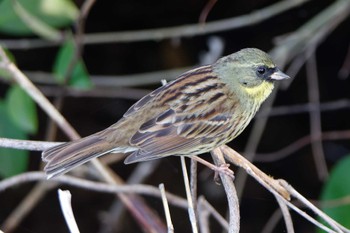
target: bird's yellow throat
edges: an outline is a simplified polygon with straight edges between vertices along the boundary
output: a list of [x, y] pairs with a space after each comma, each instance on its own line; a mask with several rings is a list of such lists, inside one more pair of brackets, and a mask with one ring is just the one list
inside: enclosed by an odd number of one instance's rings
[[255, 87], [243, 87], [243, 88], [246, 92], [249, 95], [256, 100], [259, 101], [263, 102], [269, 95], [272, 91], [274, 86], [273, 83], [265, 81], [263, 83]]

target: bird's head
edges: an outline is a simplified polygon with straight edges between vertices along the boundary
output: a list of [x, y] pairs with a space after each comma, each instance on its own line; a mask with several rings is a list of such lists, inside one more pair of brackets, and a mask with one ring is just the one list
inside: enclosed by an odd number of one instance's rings
[[274, 85], [274, 81], [290, 78], [288, 76], [279, 70], [268, 54], [258, 49], [252, 48], [246, 48], [218, 60], [214, 65], [214, 69], [218, 74], [219, 77], [238, 95], [245, 97], [251, 97], [260, 102], [264, 101], [272, 91]]

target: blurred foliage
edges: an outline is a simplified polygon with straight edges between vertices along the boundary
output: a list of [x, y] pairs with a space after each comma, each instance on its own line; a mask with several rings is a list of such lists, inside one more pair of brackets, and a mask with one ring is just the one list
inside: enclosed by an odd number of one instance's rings
[[69, 86], [79, 89], [88, 89], [92, 87], [92, 83], [91, 82], [84, 62], [80, 59], [74, 64], [74, 68], [72, 68], [71, 75], [69, 81], [65, 80], [70, 68], [71, 62], [73, 58], [74, 54], [76, 50], [74, 42], [70, 40], [63, 44], [58, 53], [54, 65], [53, 70], [54, 76], [57, 82], [65, 85], [66, 81]]
[[[325, 202], [335, 200], [339, 200], [342, 198], [348, 197], [350, 192], [350, 178], [349, 174], [350, 164], [350, 154], [338, 162], [331, 172], [328, 181], [325, 183], [321, 193], [321, 197], [320, 200]], [[322, 209], [323, 211], [339, 223], [348, 228], [350, 228], [350, 204], [348, 201], [344, 203], [339, 202], [339, 203], [333, 206], [329, 205], [324, 205]], [[317, 232], [325, 232], [320, 230]]]
[[[37, 132], [38, 128], [38, 118], [35, 104], [31, 98], [27, 95], [23, 89], [16, 85], [12, 85], [6, 93], [4, 100], [0, 99], [0, 137], [19, 139], [28, 139], [28, 134], [33, 134]], [[5, 178], [21, 173], [27, 170], [29, 156], [29, 151], [9, 149], [7, 148], [0, 148], [0, 177]], [[11, 78], [11, 74], [7, 71], [3, 69], [0, 69], [0, 77], [8, 80]], [[5, 49], [6, 54], [13, 63], [15, 59], [11, 52]]]
[[[9, 177], [26, 171], [28, 163], [28, 156], [29, 152], [24, 150], [17, 150], [5, 148], [0, 148], [0, 176], [3, 178]], [[6, 101], [0, 100], [0, 137], [12, 138], [19, 139], [27, 139], [27, 135], [25, 131], [18, 126], [11, 118], [8, 112], [8, 107], [7, 109], [8, 102]], [[25, 118], [25, 116], [22, 117]]]
[[[71, 0], [5, 0], [0, 2], [0, 31], [7, 34], [20, 36], [35, 35], [48, 39], [57, 39], [60, 35], [58, 28], [70, 26], [76, 19], [79, 13], [78, 9]], [[6, 93], [4, 100], [0, 100], [0, 136], [6, 138], [27, 139], [29, 134], [36, 134], [38, 130], [38, 117], [35, 103], [26, 93], [23, 89], [16, 85], [12, 85]], [[76, 50], [72, 39], [64, 43], [58, 52], [54, 63], [53, 74], [57, 82], [63, 85], [68, 84], [75, 88], [86, 89], [92, 86], [86, 67], [81, 58], [70, 68], [73, 57]], [[0, 177], [8, 177], [26, 171], [28, 163], [28, 151], [0, 148]], [[0, 69], [0, 77], [10, 81], [11, 75], [6, 69]], [[15, 62], [15, 59], [9, 50], [5, 50], [10, 60]], [[71, 74], [68, 79], [69, 81], [64, 80], [69, 73], [71, 68]]]
[[38, 129], [38, 120], [35, 103], [33, 101], [26, 93], [23, 89], [16, 85], [13, 85], [8, 91], [6, 97], [6, 108], [8, 116], [9, 116], [14, 124], [25, 133], [35, 134]]
[[[31, 16], [32, 21], [34, 19], [34, 23], [40, 21], [52, 27], [57, 28], [65, 27], [71, 25], [78, 16], [78, 10], [72, 1], [68, 0], [3, 0], [0, 4], [0, 31], [7, 34], [24, 36], [22, 35], [31, 35], [36, 34], [32, 26], [28, 26], [33, 22], [22, 21], [29, 18], [24, 16]], [[24, 11], [18, 11], [18, 6], [20, 6]]]

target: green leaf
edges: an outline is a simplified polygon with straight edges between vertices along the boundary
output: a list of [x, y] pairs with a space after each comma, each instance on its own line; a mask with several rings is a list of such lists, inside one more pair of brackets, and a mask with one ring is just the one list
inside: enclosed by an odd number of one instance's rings
[[[338, 199], [344, 197], [348, 197], [350, 194], [350, 178], [349, 174], [350, 166], [350, 155], [349, 155], [338, 162], [331, 172], [328, 180], [325, 184], [321, 193], [321, 201], [333, 200]], [[322, 209], [325, 213], [344, 226], [350, 229], [350, 203], [337, 206], [323, 206]], [[320, 230], [319, 230], [319, 232], [325, 232]]]
[[[6, 178], [14, 175], [19, 174], [27, 170], [28, 162], [28, 151], [11, 149], [5, 148], [0, 148], [0, 177]], [[26, 134], [16, 126], [8, 115], [6, 107], [4, 102], [0, 100], [0, 137], [12, 138], [19, 139], [27, 139]]]
[[[63, 45], [59, 51], [54, 64], [53, 71], [56, 81], [61, 84], [65, 84], [65, 77], [71, 61], [75, 51], [75, 46], [72, 41], [68, 41]], [[81, 59], [80, 59], [74, 67], [72, 72], [71, 77], [68, 82], [69, 86], [79, 89], [88, 89], [92, 87], [91, 81], [85, 65]]]
[[36, 106], [33, 100], [27, 95], [25, 91], [18, 86], [14, 85], [8, 90], [6, 98], [6, 104], [8, 113], [10, 118], [12, 119], [13, 123], [17, 125], [17, 127], [28, 133], [36, 133], [38, 129], [38, 119], [36, 110]]
[[[57, 28], [65, 27], [70, 25], [77, 19], [79, 11], [71, 0], [17, 0], [20, 4], [25, 10], [29, 14], [33, 16], [37, 19], [52, 27]], [[14, 35], [33, 35], [33, 30], [24, 23], [14, 10], [11, 1], [13, 0], [2, 0], [0, 3], [0, 31], [6, 33]]]

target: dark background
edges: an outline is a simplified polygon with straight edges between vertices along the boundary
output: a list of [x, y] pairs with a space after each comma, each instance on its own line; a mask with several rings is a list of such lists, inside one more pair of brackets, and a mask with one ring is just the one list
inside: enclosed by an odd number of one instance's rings
[[[133, 74], [196, 65], [201, 52], [208, 50], [207, 41], [211, 34], [178, 39], [179, 44], [169, 40], [128, 43], [114, 43], [85, 46], [83, 57], [90, 74], [108, 75]], [[121, 1], [97, 1], [90, 13], [86, 23], [86, 33], [106, 32], [155, 28], [196, 23], [207, 1], [147, 1], [123, 0]], [[224, 56], [245, 47], [255, 47], [268, 51], [273, 48], [273, 37], [293, 32], [334, 1], [312, 1], [258, 24], [240, 29], [215, 34], [223, 39], [225, 43]], [[349, 77], [340, 80], [338, 73], [343, 64], [348, 51], [350, 38], [350, 22], [348, 18], [319, 46], [316, 53], [320, 91], [320, 101], [324, 102], [350, 98]], [[66, 97], [63, 107], [62, 113], [83, 137], [107, 127], [117, 121], [135, 101], [125, 98], [82, 98]], [[268, 163], [256, 162], [257, 166], [273, 177], [285, 179], [307, 198], [313, 200], [318, 199], [323, 182], [318, 179], [312, 157], [311, 147], [309, 145], [283, 159]], [[281, 149], [300, 138], [310, 133], [309, 113], [270, 117], [257, 151], [259, 153], [271, 152]], [[249, 177], [241, 201], [241, 232], [259, 232], [278, 206], [273, 196]], [[113, 195], [101, 194], [69, 187], [62, 187], [71, 189], [73, 197], [73, 207], [81, 232], [100, 232], [103, 216], [115, 199]], [[59, 208], [55, 190], [52, 190], [28, 216], [15, 232], [68, 232]], [[22, 70], [34, 71], [38, 70], [50, 72], [58, 49], [56, 46], [50, 48], [23, 50], [13, 50], [18, 66]], [[167, 158], [162, 160], [160, 167], [145, 183], [156, 185], [164, 182], [166, 190], [185, 196], [179, 158]], [[269, 5], [277, 1], [250, 1], [218, 1], [209, 14], [207, 21], [211, 21], [241, 15]], [[204, 195], [213, 206], [224, 216], [227, 206], [226, 197], [222, 187], [213, 182], [213, 174], [200, 165], [199, 178], [199, 193]], [[308, 88], [305, 75], [305, 67], [303, 67], [287, 90], [278, 92], [274, 106], [294, 105], [308, 102]], [[322, 112], [322, 127], [324, 131], [350, 129], [350, 114], [349, 107], [332, 111]], [[0, 193], [0, 222], [3, 221], [33, 185], [27, 185]], [[340, 141], [324, 141], [323, 146], [329, 169], [341, 158], [349, 153], [350, 144], [348, 139]], [[187, 211], [170, 207], [176, 232], [191, 232]], [[314, 226], [293, 213], [296, 232], [315, 232]], [[123, 227], [114, 232], [139, 232], [140, 230], [130, 214], [126, 213]], [[251, 129], [251, 124], [244, 133], [228, 145], [239, 151], [243, 151]], [[136, 165], [112, 164], [119, 175], [126, 179]], [[40, 111], [40, 133], [31, 138], [37, 140], [43, 140], [48, 120], [45, 114]], [[39, 170], [40, 152], [33, 152], [29, 170]], [[155, 198], [146, 198], [147, 202], [163, 216], [162, 202]], [[282, 220], [274, 232], [286, 232]], [[57, 141], [69, 140], [59, 131]], [[213, 232], [219, 232], [218, 224], [212, 223]], [[0, 84], [2, 94], [7, 88], [7, 84]], [[145, 86], [140, 88], [152, 90], [157, 86]], [[75, 1], [79, 6], [83, 1]]]

